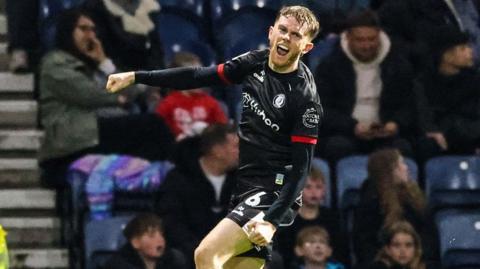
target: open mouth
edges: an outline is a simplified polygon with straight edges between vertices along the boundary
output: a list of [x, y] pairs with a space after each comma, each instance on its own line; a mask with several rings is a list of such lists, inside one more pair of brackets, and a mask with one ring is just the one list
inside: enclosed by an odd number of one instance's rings
[[282, 56], [284, 56], [288, 54], [289, 50], [289, 48], [287, 46], [280, 44], [278, 45], [277, 46], [277, 53]]

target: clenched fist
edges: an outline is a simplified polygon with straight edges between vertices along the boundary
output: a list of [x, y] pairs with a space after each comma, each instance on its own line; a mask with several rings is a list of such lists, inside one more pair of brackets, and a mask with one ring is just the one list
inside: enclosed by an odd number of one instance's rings
[[133, 72], [123, 72], [125, 73], [121, 73], [113, 74], [108, 77], [108, 81], [106, 87], [107, 91], [111, 92], [112, 93], [119, 91], [131, 85], [135, 82], [135, 73]]

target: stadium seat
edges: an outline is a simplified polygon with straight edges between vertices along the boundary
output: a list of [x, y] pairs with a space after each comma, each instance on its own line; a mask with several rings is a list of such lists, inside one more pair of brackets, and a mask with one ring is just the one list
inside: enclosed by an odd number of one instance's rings
[[348, 13], [349, 12], [355, 10], [363, 9], [371, 7], [370, 6], [370, 0], [336, 0], [336, 8]]
[[[368, 156], [364, 155], [355, 155], [357, 156], [352, 156], [341, 159], [337, 164], [336, 168], [337, 174], [337, 199], [340, 210], [346, 210], [354, 207], [359, 203], [360, 188], [368, 174], [367, 170]], [[411, 179], [417, 181], [418, 173], [418, 168], [416, 163], [412, 160], [406, 157], [405, 160], [409, 169]]]
[[56, 27], [56, 20], [59, 14], [64, 10], [77, 6], [81, 5], [85, 0], [64, 0], [60, 1], [56, 0], [40, 0], [39, 3], [39, 17], [38, 17], [40, 37], [43, 49], [46, 50], [50, 49], [54, 47], [54, 43]]
[[325, 160], [318, 158], [314, 158], [312, 161], [312, 167], [322, 172], [325, 178], [325, 187], [326, 191], [324, 205], [325, 206], [330, 208], [332, 205], [331, 183], [331, 176], [330, 169], [328, 164]]
[[126, 241], [122, 233], [125, 226], [132, 217], [130, 216], [126, 216], [122, 217], [118, 217], [102, 220], [95, 220], [88, 223], [85, 229], [85, 245], [86, 269], [94, 269], [106, 262], [112, 253], [119, 249]]
[[204, 66], [209, 66], [214, 65], [217, 61], [216, 53], [214, 51], [207, 43], [199, 41], [191, 40], [178, 40], [172, 43], [167, 41], [164, 45], [165, 57], [165, 62], [170, 63], [176, 53], [184, 51], [186, 52], [190, 52], [198, 56], [201, 60]]
[[229, 60], [246, 52], [253, 50], [268, 48], [269, 46], [268, 41], [267, 34], [261, 33], [259, 34], [250, 36], [250, 37], [246, 36], [241, 39], [237, 40], [236, 39], [236, 43], [230, 42], [227, 41], [223, 43], [221, 50], [223, 51], [223, 56], [225, 60]]
[[276, 13], [282, 5], [281, 1], [275, 0], [233, 0], [229, 1], [221, 0], [211, 0], [210, 2], [211, 16], [214, 24], [218, 23], [225, 20], [227, 18], [237, 16], [239, 12], [246, 10], [253, 10], [260, 11], [271, 16], [275, 16]]
[[204, 16], [204, 2], [206, 1], [200, 0], [157, 0], [161, 6], [162, 12], [172, 13], [183, 14], [187, 16], [190, 15], [194, 15], [200, 18]]
[[439, 232], [440, 240], [440, 248], [442, 268], [449, 269], [480, 268], [480, 212], [477, 210], [473, 211], [451, 210], [446, 210], [436, 215], [436, 222]]
[[312, 73], [314, 73], [319, 63], [323, 61], [333, 50], [338, 41], [338, 36], [331, 36], [333, 37], [328, 37], [322, 40], [320, 40], [315, 44], [313, 49], [306, 55], [308, 60], [307, 59], [307, 63]]
[[155, 17], [155, 22], [157, 31], [163, 43], [166, 44], [187, 40], [204, 41], [206, 40], [206, 34], [205, 30], [203, 26], [189, 19], [179, 15], [166, 13], [161, 13]]
[[430, 159], [425, 166], [425, 179], [426, 191], [430, 206], [435, 210], [452, 207], [474, 207], [478, 208], [480, 205], [480, 157], [470, 156], [446, 156]]

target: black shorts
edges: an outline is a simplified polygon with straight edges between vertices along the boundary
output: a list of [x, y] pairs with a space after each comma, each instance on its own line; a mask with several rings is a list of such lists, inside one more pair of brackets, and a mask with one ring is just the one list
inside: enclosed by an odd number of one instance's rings
[[[232, 198], [232, 204], [236, 206], [230, 211], [230, 213], [226, 216], [242, 227], [261, 212], [265, 213], [279, 196], [279, 192], [271, 192], [257, 190]], [[268, 261], [271, 260], [272, 244], [267, 245], [269, 246], [263, 247], [257, 246], [246, 252], [237, 255], [237, 257], [246, 257], [261, 258]], [[292, 224], [299, 208], [299, 204], [295, 203], [288, 211], [286, 215], [280, 224], [280, 226], [288, 226]]]

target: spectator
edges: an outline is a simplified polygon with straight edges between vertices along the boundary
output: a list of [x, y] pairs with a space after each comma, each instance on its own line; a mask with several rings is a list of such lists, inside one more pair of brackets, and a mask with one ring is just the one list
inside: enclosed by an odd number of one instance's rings
[[[179, 249], [193, 262], [194, 250], [203, 238], [222, 218], [226, 216], [233, 188], [236, 183], [236, 178], [234, 170], [238, 164], [238, 146], [239, 140], [234, 127], [230, 125], [214, 124], [205, 129], [199, 138], [191, 138], [185, 139], [180, 143], [187, 143], [194, 139], [199, 139], [199, 145], [188, 147], [188, 151], [176, 150], [185, 154], [176, 159], [175, 168], [167, 176], [158, 195], [156, 207], [157, 211], [165, 220], [166, 227], [168, 231], [167, 237], [172, 246]], [[200, 148], [199, 156], [195, 152], [194, 148]]]
[[380, 234], [381, 248], [377, 254], [374, 263], [368, 267], [370, 269], [424, 269], [426, 268], [422, 258], [422, 244], [419, 236], [413, 227], [407, 222], [402, 221], [391, 224], [393, 225], [383, 228]]
[[434, 261], [438, 261], [438, 248], [437, 235], [434, 224], [427, 211], [424, 195], [415, 181], [409, 180], [408, 173], [408, 168], [398, 150], [392, 149], [383, 149], [371, 154], [368, 163], [368, 178], [362, 186], [359, 204], [355, 211], [353, 237], [354, 248], [357, 260], [362, 264], [368, 264], [374, 260], [375, 255], [382, 245], [377, 241], [378, 233], [382, 227], [387, 226], [399, 221], [408, 221], [420, 235], [426, 247], [423, 249], [427, 259]]
[[169, 247], [164, 237], [164, 232], [161, 219], [156, 215], [149, 213], [144, 213], [137, 216], [127, 224], [123, 232], [128, 241], [125, 245], [106, 262], [104, 269], [186, 269], [185, 258], [182, 253]]
[[[170, 128], [178, 141], [186, 137], [197, 134], [195, 129], [199, 126], [204, 127], [214, 123], [227, 123], [227, 118], [219, 102], [208, 94], [204, 89], [194, 89], [187, 91], [171, 91], [157, 106], [156, 111], [164, 120]], [[201, 66], [201, 61], [196, 55], [186, 52], [180, 52], [175, 55], [171, 67]]]
[[376, 15], [373, 11], [367, 10], [351, 14], [347, 21], [347, 30], [342, 33], [338, 44], [332, 53], [318, 67], [316, 73], [316, 81], [319, 94], [325, 107], [325, 119], [320, 135], [324, 137], [324, 143], [320, 143], [320, 150], [323, 156], [334, 162], [341, 158], [351, 154], [368, 153], [377, 148], [381, 147], [392, 146], [400, 149], [404, 154], [411, 155], [413, 151], [408, 138], [412, 137], [413, 121], [413, 109], [411, 109], [412, 98], [413, 74], [411, 66], [405, 58], [398, 50], [380, 26]]
[[276, 242], [275, 246], [283, 258], [286, 269], [294, 261], [295, 255], [294, 251], [295, 239], [300, 230], [305, 227], [314, 226], [319, 226], [325, 228], [329, 233], [331, 240], [330, 242], [333, 247], [333, 257], [345, 263], [348, 261], [348, 252], [346, 244], [346, 239], [341, 232], [339, 218], [337, 212], [322, 205], [324, 203], [326, 188], [325, 179], [323, 173], [319, 170], [312, 168], [310, 172], [303, 190], [302, 201], [302, 206], [299, 210], [298, 215], [293, 224], [290, 226], [280, 229], [274, 242]]
[[417, 91], [419, 104], [419, 113], [420, 127], [424, 134], [419, 143], [419, 156], [423, 161], [440, 153], [455, 154], [473, 154], [480, 146], [480, 96], [478, 89], [480, 78], [479, 72], [473, 68], [473, 51], [467, 35], [450, 26], [438, 27], [436, 37], [432, 42], [433, 49], [431, 53], [434, 57], [432, 68], [427, 69], [420, 77]]
[[102, 44], [97, 38], [95, 32], [95, 24], [83, 10], [73, 9], [64, 12], [59, 18], [56, 35], [56, 49], [45, 56], [42, 61], [40, 79], [40, 119], [45, 131], [45, 136], [39, 153], [40, 165], [42, 169], [42, 179], [47, 185], [63, 188], [66, 183], [64, 177], [69, 164], [74, 160], [86, 153], [110, 153], [127, 154], [152, 160], [165, 159], [173, 139], [167, 127], [162, 120], [154, 115], [130, 115], [106, 118], [99, 116], [103, 109], [115, 107], [119, 109], [128, 105], [129, 101], [126, 96], [107, 93], [104, 89], [104, 84], [97, 79], [98, 74], [106, 74], [115, 70], [114, 66], [104, 53]]
[[124, 70], [141, 69], [146, 70], [164, 68], [163, 48], [159, 36], [155, 27], [155, 17], [158, 16], [160, 9], [158, 2], [154, 0], [87, 0], [84, 5], [92, 14], [92, 18], [98, 26], [98, 31], [99, 37], [105, 47], [106, 52], [120, 68]]
[[294, 264], [289, 268], [294, 269], [343, 269], [344, 267], [342, 264], [329, 261], [329, 259], [332, 254], [332, 249], [329, 242], [329, 235], [327, 231], [320, 226], [310, 226], [301, 230], [296, 237], [295, 252], [298, 257], [303, 261], [299, 264]]

